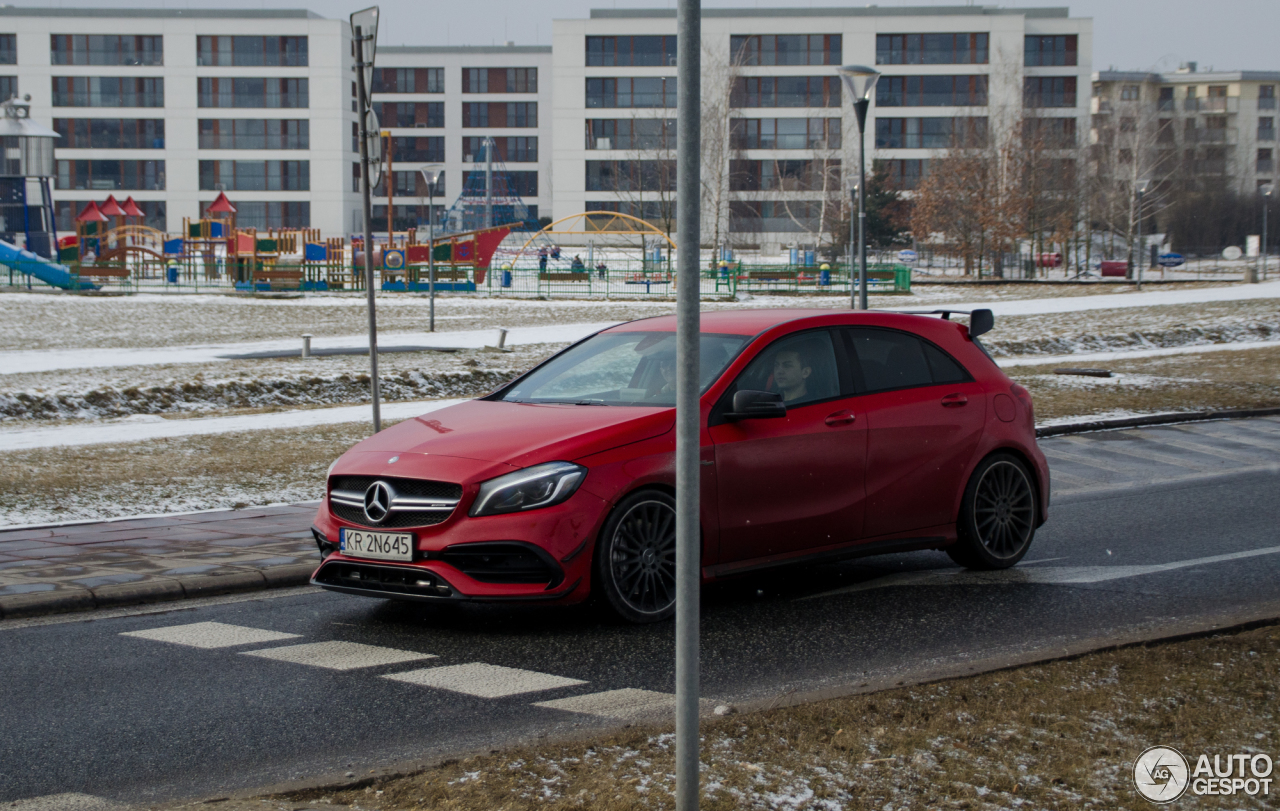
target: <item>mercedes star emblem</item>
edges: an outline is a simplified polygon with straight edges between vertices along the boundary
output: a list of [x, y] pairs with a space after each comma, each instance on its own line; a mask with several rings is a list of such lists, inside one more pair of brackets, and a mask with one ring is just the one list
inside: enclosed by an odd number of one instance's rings
[[388, 516], [393, 498], [393, 492], [388, 484], [383, 481], [376, 481], [367, 488], [364, 497], [364, 515], [372, 524], [379, 524]]

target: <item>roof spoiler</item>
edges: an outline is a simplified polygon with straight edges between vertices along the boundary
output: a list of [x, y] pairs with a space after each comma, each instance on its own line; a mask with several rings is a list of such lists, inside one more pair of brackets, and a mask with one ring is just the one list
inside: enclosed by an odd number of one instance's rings
[[994, 325], [994, 316], [992, 310], [985, 308], [972, 310], [941, 309], [926, 311], [895, 311], [902, 314], [935, 315], [941, 315], [944, 320], [949, 320], [952, 314], [966, 315], [970, 316], [969, 331], [969, 336], [975, 338], [992, 330]]

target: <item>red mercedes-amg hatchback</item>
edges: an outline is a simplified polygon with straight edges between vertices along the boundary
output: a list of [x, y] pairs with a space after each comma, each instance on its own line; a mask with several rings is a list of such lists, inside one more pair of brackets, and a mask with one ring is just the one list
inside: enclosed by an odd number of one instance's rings
[[[962, 566], [1007, 568], [1023, 557], [1049, 506], [1049, 470], [1035, 440], [1030, 394], [1003, 374], [976, 338], [992, 325], [991, 311], [973, 311], [969, 326], [934, 315], [806, 310], [741, 310], [702, 314], [700, 345], [702, 436], [701, 512], [704, 579], [713, 580], [770, 566], [917, 549], [944, 549]], [[491, 395], [402, 422], [359, 443], [334, 463], [313, 530], [324, 559], [311, 581], [322, 587], [360, 595], [430, 601], [582, 601], [595, 591], [622, 617], [637, 622], [663, 619], [674, 610], [674, 316], [617, 325], [578, 342]]]

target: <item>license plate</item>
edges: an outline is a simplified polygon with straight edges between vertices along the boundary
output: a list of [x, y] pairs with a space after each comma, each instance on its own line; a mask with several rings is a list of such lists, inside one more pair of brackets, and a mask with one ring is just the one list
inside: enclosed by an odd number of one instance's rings
[[354, 557], [401, 561], [413, 561], [413, 535], [409, 533], [397, 533], [375, 532], [345, 528], [340, 529], [340, 550], [345, 555]]

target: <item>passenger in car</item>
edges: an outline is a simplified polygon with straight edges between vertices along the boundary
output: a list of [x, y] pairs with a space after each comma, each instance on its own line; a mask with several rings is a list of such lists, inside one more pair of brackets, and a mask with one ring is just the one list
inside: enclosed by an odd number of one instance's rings
[[775, 388], [782, 393], [784, 402], [795, 401], [806, 397], [808, 393], [807, 382], [812, 373], [812, 366], [807, 357], [803, 356], [799, 349], [781, 349], [774, 355], [773, 378]]

